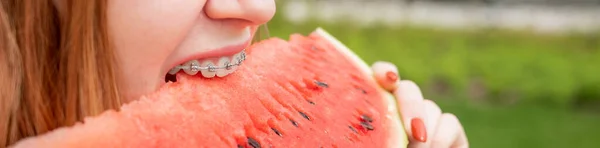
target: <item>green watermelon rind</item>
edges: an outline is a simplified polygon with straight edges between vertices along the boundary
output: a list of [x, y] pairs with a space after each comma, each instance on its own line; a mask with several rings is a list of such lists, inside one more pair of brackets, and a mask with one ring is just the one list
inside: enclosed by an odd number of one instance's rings
[[[391, 123], [389, 128], [391, 133], [389, 141], [389, 146], [394, 148], [407, 147], [408, 143], [407, 137], [405, 133], [404, 126], [399, 114], [396, 99], [392, 94], [382, 88], [379, 88], [380, 93], [383, 94], [386, 98], [388, 109], [387, 117], [390, 118]], [[355, 53], [337, 39], [322, 28], [318, 27], [314, 32], [326, 39], [336, 47], [335, 49], [346, 56], [348, 58], [365, 74], [371, 76], [374, 76], [373, 72], [370, 66]], [[373, 77], [372, 81], [375, 81]]]

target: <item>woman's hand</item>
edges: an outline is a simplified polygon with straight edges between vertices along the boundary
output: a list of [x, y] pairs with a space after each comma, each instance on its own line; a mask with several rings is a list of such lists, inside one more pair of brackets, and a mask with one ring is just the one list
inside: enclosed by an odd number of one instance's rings
[[400, 80], [397, 68], [392, 63], [382, 62], [376, 62], [372, 67], [375, 77], [379, 84], [389, 91], [392, 92], [397, 99], [399, 111], [402, 117], [409, 141], [408, 147], [415, 148], [465, 148], [469, 147], [464, 130], [457, 117], [450, 113], [443, 113], [437, 104], [430, 100], [424, 99], [419, 88], [414, 82], [406, 80]]

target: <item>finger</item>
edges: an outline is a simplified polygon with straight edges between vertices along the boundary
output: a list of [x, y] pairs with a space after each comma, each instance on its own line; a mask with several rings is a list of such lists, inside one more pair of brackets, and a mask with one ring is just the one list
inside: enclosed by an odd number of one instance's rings
[[448, 148], [453, 147], [460, 148], [464, 148], [468, 147], [467, 141], [463, 128], [458, 119], [455, 115], [449, 113], [445, 113], [440, 116], [437, 129], [433, 138], [431, 146], [433, 147]]
[[414, 82], [404, 80], [399, 82], [398, 87], [394, 93], [398, 100], [397, 102], [405, 127], [405, 129], [411, 141], [419, 141], [423, 142], [427, 141], [427, 133], [425, 125], [426, 121], [426, 112], [424, 106], [424, 100], [420, 90]]
[[410, 146], [412, 148], [430, 148], [431, 146], [432, 140], [434, 137], [433, 133], [435, 133], [437, 124], [439, 119], [442, 114], [440, 107], [434, 102], [430, 100], [426, 99], [424, 100], [423, 101], [426, 115], [425, 122], [426, 132], [432, 134], [428, 134], [427, 137], [428, 141], [424, 142], [416, 141], [411, 141]]
[[379, 62], [375, 62], [372, 66], [372, 69], [374, 73], [374, 76], [378, 83], [385, 89], [389, 91], [393, 91], [396, 90], [399, 82], [400, 76], [399, 78], [397, 67], [393, 64], [388, 62], [378, 61]]
[[466, 134], [463, 127], [462, 129], [461, 127], [461, 132], [459, 133], [458, 140], [456, 140], [454, 144], [450, 147], [455, 148], [469, 148], [469, 145], [468, 140], [466, 136]]
[[451, 147], [454, 148], [468, 148], [469, 146], [468, 140], [464, 128], [460, 122], [460, 120], [454, 115], [452, 115], [454, 119], [459, 128], [459, 132], [458, 130], [459, 136], [456, 138], [458, 138], [452, 145]]
[[[439, 119], [442, 114], [442, 112], [440, 108], [436, 103], [431, 100], [425, 99], [424, 102], [424, 107], [426, 112], [425, 123], [427, 133], [429, 133], [427, 139], [432, 139], [435, 137], [433, 137], [437, 127], [439, 120]], [[426, 144], [429, 148], [432, 142], [431, 140], [430, 140], [426, 142]]]

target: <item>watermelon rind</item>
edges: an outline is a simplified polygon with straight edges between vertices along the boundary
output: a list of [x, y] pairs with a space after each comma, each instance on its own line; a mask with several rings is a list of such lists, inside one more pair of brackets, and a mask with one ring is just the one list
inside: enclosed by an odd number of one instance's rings
[[[392, 123], [389, 123], [388, 129], [390, 130], [391, 134], [388, 141], [391, 143], [387, 144], [392, 148], [405, 148], [408, 144], [408, 140], [402, 123], [397, 105], [396, 98], [390, 93], [382, 88], [379, 88], [380, 93], [385, 95], [388, 110], [387, 117]], [[326, 39], [332, 44], [336, 47], [335, 49], [342, 53], [353, 62], [354, 65], [358, 66], [361, 71], [367, 75], [372, 76], [374, 82], [374, 75], [373, 71], [370, 66], [349, 48], [340, 41], [326, 31], [322, 28], [318, 27], [314, 32]]]

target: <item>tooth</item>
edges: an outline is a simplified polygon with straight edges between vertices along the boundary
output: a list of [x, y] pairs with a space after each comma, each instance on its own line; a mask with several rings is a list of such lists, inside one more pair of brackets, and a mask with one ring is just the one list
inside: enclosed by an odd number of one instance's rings
[[226, 66], [226, 71], [230, 74], [237, 70], [238, 66], [237, 64], [236, 66], [236, 62], [233, 58], [229, 63], [229, 66]]
[[207, 78], [211, 78], [215, 76], [216, 72], [216, 69], [214, 69], [215, 66], [211, 61], [207, 60], [206, 61], [202, 63], [202, 67], [209, 67], [209, 68], [205, 70], [201, 70], [202, 75]]
[[245, 61], [246, 59], [246, 54], [245, 50], [242, 50], [241, 55], [242, 61]]
[[181, 66], [180, 68], [181, 65], [178, 65], [176, 66], [168, 72], [169, 74], [173, 75], [180, 71], [181, 70]]
[[[225, 66], [230, 65], [230, 61], [229, 58], [225, 57], [221, 57], [223, 58], [220, 58], [218, 63], [217, 66], [220, 67], [227, 67]], [[229, 74], [230, 72], [229, 70], [223, 69], [219, 69], [217, 70], [216, 71], [216, 76], [221, 77], [223, 77]]]
[[232, 60], [233, 64], [240, 65], [241, 65], [244, 60], [245, 60], [246, 56], [246, 55], [245, 51], [241, 51], [240, 53], [235, 54]]
[[182, 65], [184, 67], [183, 69], [185, 73], [190, 75], [194, 75], [198, 73], [198, 69], [197, 69], [200, 65], [198, 61], [196, 60], [193, 60], [189, 61]]

